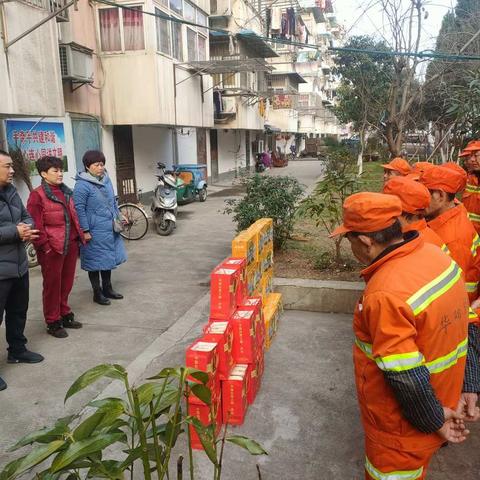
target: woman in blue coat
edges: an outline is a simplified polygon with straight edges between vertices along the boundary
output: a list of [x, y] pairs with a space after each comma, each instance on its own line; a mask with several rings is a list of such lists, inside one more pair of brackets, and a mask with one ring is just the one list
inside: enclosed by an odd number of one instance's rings
[[[116, 200], [112, 184], [105, 169], [105, 158], [102, 152], [92, 150], [85, 153], [83, 157], [85, 172], [77, 174], [73, 195], [75, 205], [78, 215], [80, 225], [85, 235], [86, 244], [82, 246], [80, 250], [81, 268], [87, 271], [94, 292], [93, 301], [102, 305], [110, 305], [110, 299], [123, 299], [122, 295], [113, 290], [111, 280], [111, 270], [127, 260], [127, 257], [122, 237], [115, 229], [121, 216]], [[102, 287], [100, 283], [100, 276], [102, 281]]]

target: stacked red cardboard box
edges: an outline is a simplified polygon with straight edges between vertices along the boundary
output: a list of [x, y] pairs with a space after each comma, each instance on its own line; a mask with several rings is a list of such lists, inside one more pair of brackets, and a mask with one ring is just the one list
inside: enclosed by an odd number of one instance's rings
[[[232, 257], [225, 260], [212, 271], [211, 278], [211, 298], [209, 323], [205, 326], [203, 336], [189, 347], [186, 354], [186, 365], [208, 373], [212, 400], [211, 405], [205, 405], [200, 398], [190, 394], [188, 401], [189, 414], [198, 418], [204, 425], [215, 424], [217, 432], [223, 422], [235, 425], [242, 425], [249, 404], [253, 403], [260, 387], [264, 369], [264, 351], [270, 346], [277, 329], [279, 312], [281, 311], [281, 294], [272, 293], [273, 265], [273, 228], [271, 219], [261, 219], [245, 231], [240, 233], [232, 242]], [[190, 426], [192, 448], [202, 449], [200, 441], [194, 429]]]

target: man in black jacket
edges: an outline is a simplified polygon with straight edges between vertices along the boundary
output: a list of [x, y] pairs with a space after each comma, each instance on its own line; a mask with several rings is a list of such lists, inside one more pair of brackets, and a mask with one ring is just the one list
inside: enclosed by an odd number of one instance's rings
[[[12, 184], [14, 172], [12, 160], [7, 152], [0, 150], [0, 325], [5, 311], [6, 337], [8, 345], [8, 363], [37, 363], [43, 360], [42, 355], [26, 350], [27, 340], [24, 335], [29, 298], [29, 285], [28, 262], [23, 242], [37, 239], [38, 231], [32, 228], [32, 220], [24, 206], [15, 188]], [[8, 386], [0, 376], [0, 390], [4, 390]]]

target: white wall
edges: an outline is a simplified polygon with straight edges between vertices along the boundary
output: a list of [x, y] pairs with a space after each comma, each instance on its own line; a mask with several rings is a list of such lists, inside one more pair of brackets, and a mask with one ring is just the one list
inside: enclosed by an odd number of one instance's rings
[[282, 132], [286, 132], [295, 133], [298, 131], [298, 113], [296, 110], [288, 109], [276, 109], [270, 108], [268, 111], [268, 124], [275, 127], [279, 128]]
[[[181, 68], [175, 68], [175, 79], [177, 84], [175, 101], [176, 109], [176, 125], [213, 127], [213, 92], [211, 88], [212, 84], [211, 77], [207, 76], [192, 75], [192, 71], [187, 71]], [[203, 102], [201, 92], [207, 91], [203, 96]]]
[[106, 161], [106, 168], [108, 172], [110, 178], [115, 191], [117, 194], [116, 162], [115, 158], [113, 136], [113, 127], [109, 126], [103, 126], [101, 130], [102, 138], [101, 137], [102, 145], [102, 151], [105, 157]]
[[[8, 115], [48, 116], [64, 116], [64, 107], [58, 48], [57, 23], [52, 19], [10, 47], [6, 54], [3, 47], [3, 41], [0, 51], [0, 113]], [[48, 15], [46, 11], [18, 2], [2, 3], [5, 31], [0, 21], [0, 29], [5, 42], [11, 41]]]
[[155, 175], [157, 171], [156, 164], [161, 161], [168, 167], [172, 166], [173, 160], [172, 131], [168, 128], [144, 126], [133, 126], [133, 139], [135, 170], [135, 175], [138, 189], [145, 193], [154, 190], [157, 183], [157, 179]]
[[[298, 131], [304, 133], [314, 133], [315, 131], [315, 119], [313, 115], [305, 114], [307, 115], [299, 115], [299, 118]], [[322, 132], [320, 131], [320, 129], [318, 133]]]
[[195, 128], [184, 128], [186, 127], [177, 129], [178, 160], [178, 164], [198, 164], [197, 153], [197, 137]]
[[238, 130], [230, 129], [228, 130], [218, 130], [218, 165], [219, 173], [222, 173], [234, 170], [245, 166], [246, 162], [245, 139], [245, 130]]

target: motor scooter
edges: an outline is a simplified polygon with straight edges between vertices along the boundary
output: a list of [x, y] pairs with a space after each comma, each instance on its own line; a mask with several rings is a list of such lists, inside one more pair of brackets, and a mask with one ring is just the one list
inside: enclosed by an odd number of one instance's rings
[[257, 154], [255, 160], [255, 172], [257, 173], [261, 173], [265, 171], [265, 169], [266, 169], [261, 157], [261, 154]]
[[177, 181], [174, 171], [166, 170], [166, 167], [162, 162], [157, 162], [158, 172], [156, 175], [158, 179], [158, 184], [155, 189], [151, 204], [152, 218], [154, 222], [156, 230], [159, 235], [166, 236], [171, 234], [176, 227], [177, 201], [176, 187]]

